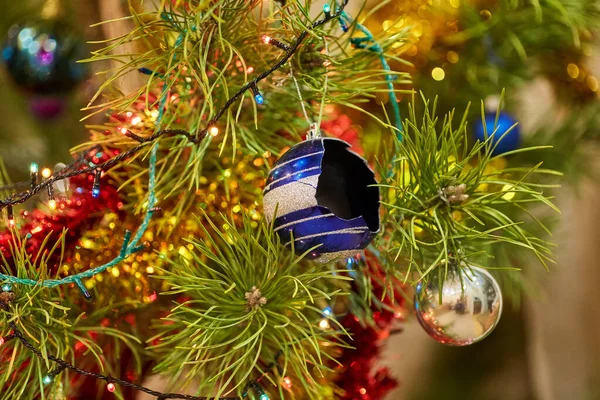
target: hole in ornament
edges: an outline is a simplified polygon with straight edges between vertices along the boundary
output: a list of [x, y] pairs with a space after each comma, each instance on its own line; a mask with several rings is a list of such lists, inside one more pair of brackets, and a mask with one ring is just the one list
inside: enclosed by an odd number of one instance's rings
[[352, 219], [362, 216], [371, 231], [377, 231], [379, 227], [379, 187], [371, 186], [376, 184], [374, 175], [363, 158], [348, 150], [349, 144], [338, 140], [327, 139], [322, 142], [325, 150], [322, 162], [322, 172], [318, 181], [316, 196], [318, 205], [325, 207], [337, 216], [344, 219]]

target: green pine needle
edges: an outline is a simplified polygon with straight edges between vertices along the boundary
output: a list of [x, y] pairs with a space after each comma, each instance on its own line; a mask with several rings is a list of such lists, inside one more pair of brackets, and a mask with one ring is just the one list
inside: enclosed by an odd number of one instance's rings
[[[135, 336], [110, 327], [100, 326], [100, 321], [106, 318], [106, 311], [85, 315], [77, 300], [82, 301], [78, 288], [47, 288], [40, 286], [13, 285], [14, 300], [10, 303], [7, 309], [0, 312], [0, 337], [8, 336], [11, 330], [8, 323], [13, 322], [29, 341], [45, 355], [52, 355], [78, 365], [83, 368], [104, 368], [105, 357], [102, 353], [102, 345], [110, 344], [117, 352], [124, 346], [133, 350], [138, 370], [141, 366], [141, 362], [135, 350], [139, 347]], [[16, 399], [31, 400], [50, 395], [63, 384], [68, 388], [70, 384], [69, 372], [65, 371], [55, 378], [51, 385], [44, 385], [43, 380], [45, 375], [56, 367], [51, 361], [39, 359], [27, 349], [15, 338], [2, 345], [3, 354], [7, 356], [0, 365], [0, 385], [3, 389], [0, 394], [0, 400], [11, 400]], [[62, 265], [62, 252], [65, 247], [65, 231], [55, 243], [50, 243], [50, 234], [44, 239], [36, 256], [29, 254], [27, 250], [27, 238], [20, 239], [17, 233], [13, 232], [14, 241], [10, 243], [11, 262], [2, 255], [2, 271], [21, 278], [39, 280], [57, 278], [50, 270], [49, 261], [57, 256], [56, 265]], [[81, 355], [85, 355], [85, 362], [81, 362]]]
[[[155, 327], [161, 331], [159, 343], [151, 348], [162, 356], [156, 370], [174, 373], [174, 380], [185, 374], [184, 381], [200, 380], [200, 393], [215, 393], [220, 396], [233, 392], [241, 394], [249, 381], [259, 378], [267, 366], [276, 360], [280, 364], [282, 376], [291, 375], [301, 382], [307, 392], [315, 394], [319, 391], [314, 380], [328, 369], [323, 346], [335, 346], [331, 332], [321, 330], [318, 325], [321, 318], [321, 302], [330, 302], [334, 296], [341, 294], [338, 289], [328, 290], [331, 280], [348, 280], [329, 267], [304, 261], [301, 257], [295, 256], [293, 250], [283, 245], [271, 226], [264, 224], [255, 229], [251, 227], [251, 219], [245, 215], [242, 228], [238, 230], [232, 220], [222, 217], [221, 229], [206, 214], [202, 217], [208, 221], [212, 229], [205, 229], [204, 240], [189, 239], [192, 249], [177, 260], [171, 260], [172, 268], [165, 269], [160, 279], [165, 279], [172, 288], [167, 294], [180, 295], [183, 300], [172, 309], [170, 314]], [[255, 289], [260, 291], [255, 303], [249, 300]], [[272, 381], [278, 387], [280, 382]]]
[[[529, 209], [535, 202], [558, 211], [544, 191], [556, 185], [540, 184], [535, 180], [537, 176], [554, 175], [558, 173], [540, 168], [540, 164], [530, 168], [516, 168], [496, 167], [498, 157], [493, 157], [492, 152], [495, 146], [490, 138], [483, 143], [478, 142], [469, 148], [465, 116], [455, 127], [452, 112], [441, 121], [436, 118], [436, 101], [431, 104], [424, 99], [425, 109], [418, 119], [414, 104], [404, 125], [405, 135], [403, 142], [398, 144], [399, 154], [390, 163], [391, 171], [380, 165], [381, 174], [385, 177], [381, 185], [384, 194], [382, 203], [388, 212], [384, 222], [391, 233], [380, 238], [379, 244], [391, 254], [394, 262], [400, 259], [408, 266], [403, 279], [410, 280], [416, 271], [416, 280], [427, 280], [430, 274], [440, 268], [447, 269], [449, 265], [472, 265], [490, 267], [489, 258], [493, 257], [490, 246], [511, 245], [526, 249], [533, 253], [544, 266], [553, 261], [550, 244], [533, 233], [533, 225], [522, 220], [523, 204]], [[537, 148], [522, 148], [515, 152], [533, 151]], [[543, 230], [547, 230], [539, 219], [532, 224], [539, 224]], [[503, 265], [496, 268], [515, 269], [510, 265]]]

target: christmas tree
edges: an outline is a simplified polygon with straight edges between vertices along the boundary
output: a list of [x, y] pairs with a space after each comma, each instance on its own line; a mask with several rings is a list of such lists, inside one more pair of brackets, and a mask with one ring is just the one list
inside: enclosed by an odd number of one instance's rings
[[[61, 22], [57, 1], [44, 1], [38, 19], [10, 26], [2, 54], [7, 73], [19, 88], [36, 97], [37, 116], [48, 116], [59, 93], [72, 90], [85, 78], [85, 67], [97, 70], [98, 90], [88, 98], [82, 119], [90, 136], [71, 149], [71, 161], [48, 168], [30, 159], [27, 179], [11, 181], [16, 161], [2, 168], [0, 205], [4, 218], [0, 241], [2, 260], [0, 304], [0, 399], [50, 399], [135, 398], [140, 392], [157, 399], [382, 399], [397, 383], [387, 369], [374, 366], [383, 340], [398, 329], [396, 323], [413, 308], [425, 331], [440, 343], [463, 347], [488, 337], [501, 317], [504, 295], [517, 294], [523, 257], [535, 257], [542, 268], [553, 263], [552, 244], [547, 240], [558, 210], [552, 201], [562, 170], [571, 178], [580, 170], [580, 149], [597, 137], [597, 80], [581, 66], [599, 18], [594, 2], [379, 2], [362, 10], [350, 0], [334, 2], [213, 0], [163, 1], [157, 4], [130, 1], [126, 16], [97, 22], [92, 29], [116, 25], [129, 27], [117, 35], [90, 42], [90, 56]], [[555, 89], [568, 94], [575, 111], [561, 125], [526, 136], [508, 108], [514, 107], [513, 93], [536, 75], [558, 76], [557, 58], [571, 78]], [[568, 145], [569, 155], [555, 150]]]

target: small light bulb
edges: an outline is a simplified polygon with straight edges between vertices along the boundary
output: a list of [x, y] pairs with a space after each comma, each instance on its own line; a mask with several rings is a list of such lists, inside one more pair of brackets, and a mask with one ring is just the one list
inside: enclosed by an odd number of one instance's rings
[[3, 285], [2, 286], [2, 291], [5, 292], [10, 292], [12, 289], [12, 285], [8, 283], [7, 283]]
[[329, 306], [328, 306], [323, 309], [323, 315], [328, 316], [330, 316], [332, 313], [332, 308]]
[[94, 198], [98, 198], [100, 194], [100, 181], [102, 172], [102, 168], [97, 168], [94, 173], [93, 183], [92, 188], [92, 197]]
[[331, 7], [327, 2], [325, 5], [324, 3], [323, 9], [324, 13], [329, 14], [331, 11]]
[[142, 119], [140, 116], [137, 116], [133, 118], [132, 119], [131, 121], [132, 125], [139, 125], [137, 124], [141, 123]]
[[51, 383], [52, 383], [53, 379], [50, 375], [46, 375], [43, 379], [43, 383], [47, 385]]
[[120, 133], [124, 135], [127, 134], [128, 130], [126, 127], [119, 127], [118, 129]]
[[264, 99], [262, 95], [260, 94], [256, 94], [255, 96], [255, 100], [257, 104], [262, 105], [264, 103]]
[[283, 383], [285, 388], [290, 389], [292, 387], [292, 383], [291, 379], [287, 376], [283, 378]]
[[114, 384], [112, 382], [107, 384], [107, 390], [112, 393], [114, 392], [116, 388]]
[[269, 396], [265, 393], [261, 393], [260, 397], [259, 395], [259, 400], [270, 400]]
[[210, 128], [210, 134], [214, 137], [216, 137], [219, 133], [219, 129], [215, 126], [214, 126]]
[[12, 205], [9, 205], [7, 208], [7, 217], [9, 228], [13, 228], [15, 227], [14, 212]]
[[51, 210], [55, 210], [57, 205], [56, 202], [56, 200], [52, 199], [48, 201], [48, 205]]
[[260, 38], [262, 38], [262, 40], [265, 44], [269, 44], [270, 43], [272, 38], [271, 37], [267, 35], [264, 35]]
[[33, 174], [37, 174], [39, 168], [37, 163], [33, 162], [32, 162], [30, 166], [30, 172]]
[[323, 318], [319, 323], [319, 327], [323, 330], [330, 328], [330, 326], [329, 321], [325, 318]]
[[42, 171], [42, 176], [45, 178], [49, 178], [51, 176], [52, 172], [49, 168], [44, 168]]

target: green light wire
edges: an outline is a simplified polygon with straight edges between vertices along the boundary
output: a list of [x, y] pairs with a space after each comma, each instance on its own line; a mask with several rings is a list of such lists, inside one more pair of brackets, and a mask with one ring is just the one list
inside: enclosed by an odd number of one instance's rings
[[392, 71], [386, 58], [383, 49], [376, 41], [372, 33], [364, 26], [355, 21], [344, 11], [343, 11], [340, 16], [342, 31], [348, 32], [348, 27], [354, 23], [357, 29], [365, 35], [365, 37], [355, 38], [351, 38], [350, 41], [356, 48], [368, 50], [377, 53], [383, 69], [388, 72], [385, 77], [388, 89], [388, 93], [394, 116], [394, 124], [397, 130], [397, 136], [399, 141], [401, 141], [403, 131], [401, 115], [397, 97], [395, 92], [393, 83], [395, 79], [395, 75], [388, 73]]
[[[155, 186], [156, 182], [156, 168], [158, 145], [156, 142], [150, 151], [149, 166], [148, 201], [146, 213], [133, 239], [131, 239], [131, 231], [127, 230], [124, 235], [123, 243], [119, 255], [109, 262], [97, 267], [60, 279], [37, 280], [20, 278], [13, 276], [0, 273], [0, 277], [4, 282], [32, 286], [41, 285], [45, 287], [51, 288], [67, 284], [75, 283], [87, 299], [91, 297], [88, 292], [83, 283], [83, 279], [88, 279], [118, 264], [134, 253], [144, 248], [137, 244], [142, 238], [150, 223], [156, 202]], [[164, 112], [167, 96], [167, 84], [163, 88], [162, 96], [159, 107], [160, 108], [155, 129], [159, 131]]]
[[4, 282], [32, 286], [40, 285], [51, 288], [67, 284], [75, 283], [87, 298], [89, 294], [83, 284], [82, 280], [91, 278], [96, 275], [105, 271], [105, 270], [118, 264], [132, 254], [142, 249], [144, 247], [137, 244], [147, 229], [152, 217], [154, 206], [156, 202], [155, 190], [156, 174], [156, 163], [158, 146], [155, 143], [150, 153], [149, 170], [149, 186], [148, 190], [149, 194], [147, 211], [141, 224], [132, 241], [131, 238], [131, 231], [126, 231], [124, 237], [122, 246], [119, 255], [107, 263], [97, 267], [61, 279], [37, 280], [20, 278], [13, 276], [0, 273], [0, 277]]

